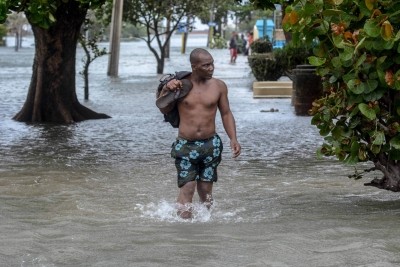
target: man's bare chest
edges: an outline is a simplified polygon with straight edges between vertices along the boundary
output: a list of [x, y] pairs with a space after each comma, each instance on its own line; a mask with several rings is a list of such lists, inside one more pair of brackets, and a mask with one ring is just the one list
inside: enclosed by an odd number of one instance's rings
[[217, 92], [207, 91], [195, 90], [193, 90], [183, 99], [182, 104], [186, 106], [187, 107], [195, 107], [212, 108], [217, 106], [218, 104], [219, 95]]

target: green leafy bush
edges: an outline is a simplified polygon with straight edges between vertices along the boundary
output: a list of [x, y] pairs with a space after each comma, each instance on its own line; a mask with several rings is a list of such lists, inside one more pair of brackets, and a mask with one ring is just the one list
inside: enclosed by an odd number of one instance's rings
[[296, 68], [297, 65], [302, 65], [309, 64], [308, 59], [312, 54], [312, 46], [307, 45], [303, 44], [297, 45], [292, 42], [290, 42], [282, 48], [282, 58], [285, 62], [285, 67], [288, 72], [291, 72], [292, 69]]
[[[374, 167], [370, 169], [382, 171], [383, 175], [382, 179], [375, 178], [369, 185], [393, 191], [400, 191], [400, 52], [400, 1], [354, 0], [333, 0], [329, 1], [311, 0], [307, 1], [295, 0], [292, 6], [286, 7], [286, 14], [283, 20], [284, 29], [292, 32], [293, 40], [310, 43], [317, 41], [313, 56], [309, 57], [309, 62], [317, 67], [317, 73], [323, 77], [326, 96], [314, 102], [312, 123], [317, 126], [325, 141], [318, 152], [322, 155], [335, 156], [341, 161], [352, 164], [359, 162], [372, 162]], [[349, 177], [362, 178], [362, 174], [358, 173]]]
[[253, 74], [257, 81], [277, 81], [284, 73], [284, 66], [283, 62], [275, 59], [273, 52], [268, 54], [253, 54], [248, 57], [248, 61], [251, 68]]
[[218, 34], [216, 34], [213, 39], [210, 45], [210, 48], [213, 49], [226, 49], [227, 47], [227, 41]]
[[272, 52], [273, 48], [273, 46], [267, 35], [267, 37], [265, 38], [261, 38], [254, 41], [251, 45], [251, 52], [257, 54], [268, 53]]
[[248, 57], [249, 66], [251, 67], [253, 74], [257, 81], [277, 81], [284, 73], [285, 66], [285, 62], [281, 60], [277, 60], [274, 53], [272, 44], [268, 38], [264, 38], [262, 39], [258, 39], [253, 42], [251, 46], [252, 53]]

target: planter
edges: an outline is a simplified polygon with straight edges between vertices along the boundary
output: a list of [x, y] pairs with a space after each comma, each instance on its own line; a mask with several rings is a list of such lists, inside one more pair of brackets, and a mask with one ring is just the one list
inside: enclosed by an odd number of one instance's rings
[[253, 82], [253, 98], [290, 98], [292, 95], [292, 87], [293, 89], [292, 81], [264, 81], [260, 82]]
[[318, 98], [322, 97], [323, 93], [322, 81], [320, 76], [316, 75], [315, 71], [315, 67], [310, 65], [297, 65], [295, 69], [293, 69], [293, 83], [292, 104], [294, 105], [295, 113], [296, 115], [305, 116], [311, 115], [308, 113], [312, 106], [312, 102]]

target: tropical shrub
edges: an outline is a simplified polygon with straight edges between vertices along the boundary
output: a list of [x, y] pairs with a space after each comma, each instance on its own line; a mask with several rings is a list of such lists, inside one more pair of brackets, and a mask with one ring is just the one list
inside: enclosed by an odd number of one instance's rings
[[266, 38], [260, 38], [254, 41], [251, 45], [251, 52], [257, 54], [268, 53], [272, 52], [273, 48], [272, 42], [269, 39], [267, 35]]
[[271, 52], [271, 55], [265, 54], [253, 54], [248, 57], [248, 61], [251, 68], [253, 74], [257, 81], [277, 81], [284, 73], [284, 66], [281, 61], [275, 59], [275, 58]]
[[211, 43], [210, 44], [210, 48], [213, 49], [225, 49], [229, 46], [227, 46], [227, 41], [217, 33], [213, 38]]
[[290, 42], [284, 46], [281, 53], [282, 54], [279, 58], [284, 62], [285, 66], [285, 71], [287, 75], [291, 78], [292, 74], [292, 70], [296, 68], [297, 65], [304, 65], [309, 64], [308, 59], [309, 57], [313, 55], [312, 52], [312, 45], [300, 44], [295, 44], [292, 42]]
[[248, 56], [248, 62], [253, 74], [257, 81], [276, 81], [283, 75], [284, 71], [284, 62], [276, 59], [273, 50], [272, 44], [268, 38], [256, 39], [252, 44], [251, 47], [252, 54]]
[[[331, 0], [327, 1], [317, 0], [295, 0], [291, 6], [287, 7], [283, 23], [285, 30], [292, 32], [293, 41], [317, 42], [313, 56], [309, 57], [309, 62], [317, 67], [317, 73], [323, 77], [326, 96], [314, 102], [312, 124], [316, 125], [325, 141], [319, 150], [320, 155], [333, 156], [346, 163], [373, 162], [373, 168], [364, 171], [377, 170], [383, 172], [383, 177], [377, 178], [366, 184], [393, 191], [400, 191], [400, 34], [399, 30], [400, 20], [400, 2], [381, 0]], [[349, 177], [362, 178], [363, 172], [357, 172]]]

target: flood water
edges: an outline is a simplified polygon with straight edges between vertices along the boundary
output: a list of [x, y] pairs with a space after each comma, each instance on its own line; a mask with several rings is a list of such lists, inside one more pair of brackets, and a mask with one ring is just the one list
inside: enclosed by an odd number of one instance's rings
[[[315, 152], [322, 140], [315, 127], [310, 125], [311, 118], [295, 116], [289, 99], [253, 99], [251, 85], [254, 80], [245, 57], [239, 55], [236, 65], [229, 64], [229, 50], [210, 50], [215, 59], [215, 77], [223, 79], [228, 86], [231, 108], [236, 118], [238, 138], [243, 148], [242, 155], [236, 159], [230, 158], [229, 141], [218, 116], [218, 131], [224, 143], [223, 160], [219, 168], [219, 180], [214, 187], [215, 204], [211, 212], [204, 209], [195, 196], [195, 218], [191, 221], [180, 220], [175, 214], [175, 202], [178, 191], [174, 163], [168, 154], [177, 131], [162, 121], [162, 116], [155, 106], [155, 91], [158, 81], [154, 57], [143, 42], [121, 43], [120, 77], [112, 79], [106, 76], [108, 57], [103, 57], [95, 60], [90, 69], [90, 102], [83, 101], [83, 81], [77, 75], [77, 90], [80, 101], [94, 110], [110, 115], [112, 119], [87, 121], [67, 126], [32, 125], [16, 122], [11, 119], [21, 108], [25, 100], [30, 79], [34, 48], [24, 48], [16, 53], [9, 47], [0, 49], [0, 197], [0, 266], [180, 266], [261, 266], [400, 266], [400, 203], [398, 194], [363, 186], [373, 175], [361, 182], [347, 179], [355, 167], [345, 166], [333, 159], [317, 159]], [[165, 73], [188, 69], [188, 54], [180, 55], [180, 38], [174, 38], [170, 58], [166, 63]], [[197, 46], [205, 46], [205, 37], [190, 37], [188, 52]], [[77, 55], [77, 73], [81, 68], [82, 50]], [[272, 108], [279, 112], [261, 112]]]

